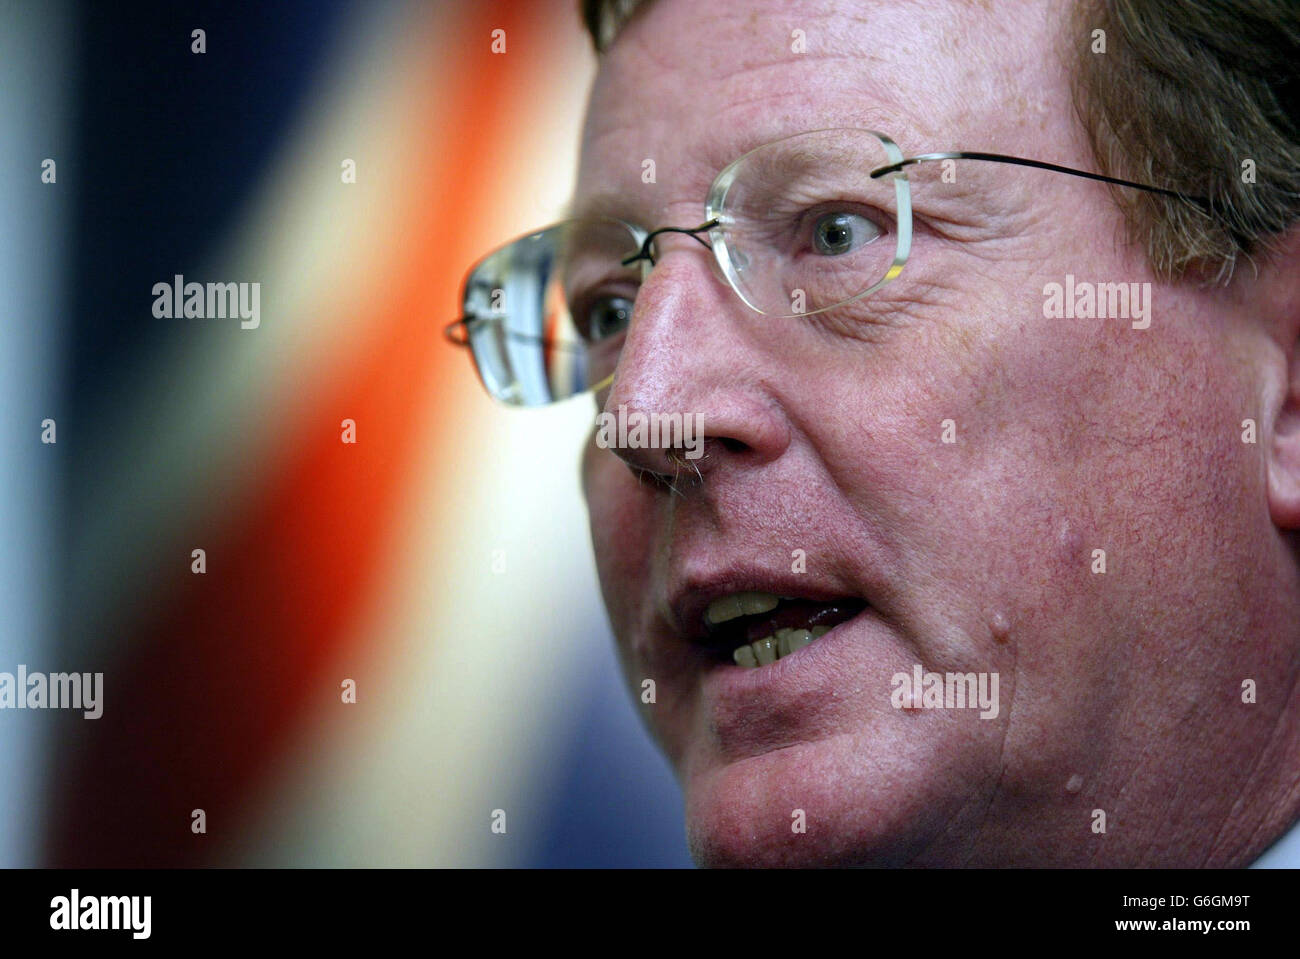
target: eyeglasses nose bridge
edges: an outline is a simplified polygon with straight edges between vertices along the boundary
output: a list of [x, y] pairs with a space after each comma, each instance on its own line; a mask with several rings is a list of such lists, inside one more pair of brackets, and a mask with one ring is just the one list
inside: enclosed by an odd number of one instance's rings
[[638, 252], [622, 260], [622, 265], [629, 266], [639, 261], [642, 261], [642, 283], [646, 280], [650, 271], [657, 263], [656, 253], [654, 248], [656, 239], [662, 233], [682, 233], [695, 240], [709, 252], [709, 259], [714, 276], [725, 285], [730, 285], [718, 261], [717, 254], [712, 242], [698, 235], [716, 229], [720, 224], [718, 218], [708, 220], [695, 228], [661, 227], [646, 235]]
[[716, 228], [720, 223], [716, 218], [707, 221], [699, 226], [692, 228], [664, 227], [653, 230], [645, 236], [640, 249], [636, 255], [624, 259], [621, 264], [626, 266], [643, 259], [648, 259], [652, 266], [656, 263], [653, 247], [655, 239], [662, 233], [680, 233], [690, 236], [711, 252], [713, 248], [708, 241], [702, 238], [697, 234]]

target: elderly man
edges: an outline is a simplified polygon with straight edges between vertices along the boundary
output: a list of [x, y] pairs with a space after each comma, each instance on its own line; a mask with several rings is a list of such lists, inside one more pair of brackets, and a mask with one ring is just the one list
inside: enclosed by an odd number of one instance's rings
[[597, 564], [627, 680], [683, 786], [692, 856], [704, 865], [1244, 866], [1275, 846], [1300, 816], [1300, 356], [1300, 15], [1293, 3], [1001, 3], [590, 1], [582, 5], [602, 59], [586, 117], [572, 218], [491, 254], [471, 272], [455, 337], [470, 344], [487, 390], [510, 405], [533, 406], [591, 391], [599, 414], [582, 466]]

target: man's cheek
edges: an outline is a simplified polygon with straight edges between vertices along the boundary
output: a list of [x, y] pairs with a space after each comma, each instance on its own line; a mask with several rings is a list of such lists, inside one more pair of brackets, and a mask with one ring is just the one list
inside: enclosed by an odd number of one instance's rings
[[590, 510], [593, 503], [593, 491], [601, 456], [603, 452], [596, 444], [596, 432], [594, 427], [584, 445], [580, 464], [581, 484], [584, 497]]
[[593, 439], [589, 444], [583, 459], [583, 487], [587, 502], [594, 554], [604, 599], [617, 632], [629, 627], [639, 600], [647, 592], [649, 571], [647, 561], [652, 530], [647, 504], [642, 502], [643, 490], [622, 461], [610, 451], [596, 447]]
[[611, 451], [597, 447], [594, 437], [588, 442], [583, 459], [583, 488], [591, 523], [594, 545], [599, 553], [606, 540], [613, 538], [617, 531], [612, 525], [624, 509], [623, 504], [627, 497], [624, 478], [629, 472]]

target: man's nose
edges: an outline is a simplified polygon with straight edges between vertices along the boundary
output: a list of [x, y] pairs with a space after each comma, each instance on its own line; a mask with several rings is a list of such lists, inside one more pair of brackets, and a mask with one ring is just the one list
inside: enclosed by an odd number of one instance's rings
[[669, 477], [696, 471], [701, 475], [730, 466], [760, 464], [777, 458], [789, 444], [789, 427], [770, 386], [795, 373], [781, 368], [770, 347], [778, 340], [755, 325], [781, 322], [750, 311], [712, 267], [712, 254], [690, 238], [675, 233], [658, 236], [656, 263], [638, 291], [613, 380], [604, 404], [604, 412], [627, 419], [629, 441], [636, 420], [648, 424], [648, 437], [655, 438], [653, 423], [692, 423], [694, 430], [677, 433], [677, 448], [623, 443], [610, 446], [637, 474], [646, 471]]

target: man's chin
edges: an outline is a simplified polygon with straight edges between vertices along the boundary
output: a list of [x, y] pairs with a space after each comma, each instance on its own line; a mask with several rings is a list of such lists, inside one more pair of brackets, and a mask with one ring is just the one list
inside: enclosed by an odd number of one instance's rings
[[933, 777], [916, 770], [900, 770], [896, 763], [864, 762], [841, 750], [845, 743], [823, 741], [797, 744], [733, 762], [700, 769], [683, 780], [689, 850], [697, 865], [708, 868], [750, 867], [903, 866], [924, 851], [941, 832], [954, 797], [945, 802]]

